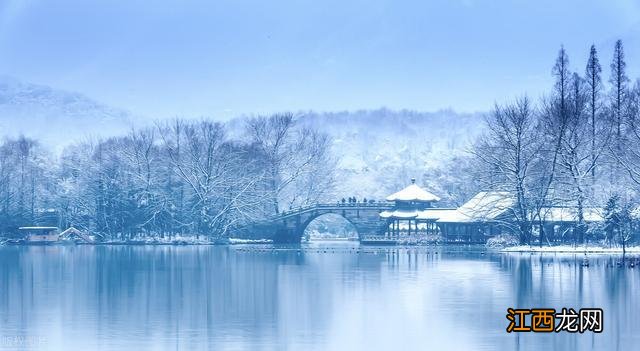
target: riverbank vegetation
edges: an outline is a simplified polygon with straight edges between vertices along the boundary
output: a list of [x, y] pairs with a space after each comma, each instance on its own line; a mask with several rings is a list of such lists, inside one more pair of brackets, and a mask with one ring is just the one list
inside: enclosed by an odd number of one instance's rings
[[[592, 45], [588, 59], [571, 66], [567, 51], [561, 47], [552, 70], [554, 84], [546, 95], [536, 102], [525, 95], [505, 104], [497, 105], [487, 117], [488, 132], [480, 139], [472, 151], [470, 172], [476, 175], [481, 187], [497, 191], [508, 191], [515, 196], [515, 205], [511, 212], [511, 227], [520, 244], [545, 243], [546, 210], [555, 207], [569, 207], [575, 210], [575, 225], [566, 232], [569, 241], [575, 244], [598, 241], [624, 247], [633, 241], [637, 241], [638, 193], [640, 182], [640, 81], [632, 82], [627, 74], [623, 43], [617, 40], [610, 63], [608, 76], [603, 71], [597, 49]], [[588, 222], [587, 211], [597, 208], [604, 220]]]
[[[387, 133], [374, 126], [360, 133], [370, 138], [391, 139], [389, 143], [377, 142], [373, 151], [366, 142], [355, 149], [352, 134], [341, 135], [340, 140], [333, 140], [326, 131], [342, 130], [353, 115], [308, 118], [303, 124], [290, 113], [240, 119], [224, 124], [205, 119], [197, 121], [178, 119], [131, 131], [125, 135], [107, 138], [79, 139], [74, 135], [63, 136], [78, 140], [55, 155], [37, 140], [25, 137], [7, 138], [0, 145], [0, 236], [14, 235], [19, 226], [41, 223], [54, 211], [61, 227], [74, 226], [113, 241], [198, 236], [215, 239], [226, 236], [232, 227], [265, 218], [296, 207], [321, 201], [332, 202], [355, 193], [364, 198], [357, 187], [397, 188], [412, 177], [443, 198], [442, 206], [458, 206], [480, 191], [505, 192], [514, 195], [515, 203], [503, 225], [514, 235], [517, 244], [549, 244], [550, 208], [571, 208], [575, 214], [575, 226], [561, 229], [560, 240], [576, 245], [588, 242], [625, 247], [638, 241], [640, 170], [640, 83], [627, 76], [623, 42], [616, 42], [609, 64], [603, 64], [593, 45], [587, 58], [570, 62], [568, 53], [562, 47], [550, 72], [555, 82], [540, 100], [523, 95], [506, 104], [497, 104], [486, 116], [484, 129], [477, 127], [466, 135], [474, 140], [465, 157], [453, 152], [459, 146], [446, 148], [430, 139], [422, 143], [453, 157], [430, 170], [423, 156], [439, 154], [397, 143], [401, 157], [386, 157], [394, 139], [416, 138], [417, 131], [401, 133], [426, 115], [407, 112], [406, 120], [390, 114], [397, 128]], [[351, 168], [341, 170], [340, 183], [355, 189], [334, 193], [337, 163], [336, 146], [347, 154]], [[463, 135], [448, 135], [451, 144], [462, 143]], [[386, 116], [383, 109], [366, 120]], [[595, 209], [602, 220], [591, 220]], [[514, 238], [500, 237], [500, 242], [511, 242]], [[446, 125], [441, 117], [436, 123]]]
[[42, 209], [55, 209], [62, 227], [73, 226], [101, 235], [107, 240], [127, 240], [134, 237], [167, 237], [193, 234], [214, 238], [226, 236], [230, 227], [277, 213], [284, 207], [304, 205], [318, 201], [332, 189], [334, 161], [329, 151], [331, 141], [326, 134], [310, 129], [297, 127], [291, 114], [280, 114], [267, 117], [258, 117], [247, 120], [242, 136], [230, 137], [223, 124], [206, 120], [198, 121], [176, 120], [140, 130], [132, 130], [128, 135], [78, 143], [65, 149], [58, 159], [51, 156], [37, 141], [23, 137], [5, 140], [0, 147], [0, 233], [12, 235], [19, 226], [39, 222], [49, 213]]

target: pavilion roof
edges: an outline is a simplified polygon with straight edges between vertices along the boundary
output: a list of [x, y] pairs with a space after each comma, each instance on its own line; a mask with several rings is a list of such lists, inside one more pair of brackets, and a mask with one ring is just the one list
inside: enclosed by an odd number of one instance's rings
[[441, 199], [439, 197], [423, 189], [415, 184], [415, 179], [412, 179], [412, 184], [401, 190], [391, 195], [386, 198], [387, 201], [414, 201], [425, 202], [438, 201]]
[[[494, 221], [500, 219], [512, 209], [515, 204], [515, 198], [508, 192], [481, 192], [477, 194], [463, 205], [456, 209], [446, 208], [431, 208], [420, 210], [399, 209], [380, 212], [380, 216], [384, 218], [430, 220], [447, 223], [463, 223], [486, 222]], [[548, 222], [573, 222], [577, 221], [577, 209], [572, 207], [544, 207], [541, 211], [544, 220]], [[594, 222], [603, 221], [603, 212], [601, 208], [589, 207], [583, 209], [584, 222]], [[640, 206], [636, 211], [637, 215], [640, 216]]]
[[406, 210], [402, 209], [386, 211], [382, 211], [379, 216], [383, 218], [408, 219], [429, 220], [435, 221], [441, 218], [446, 218], [452, 214], [450, 213], [457, 211], [456, 209], [446, 208], [431, 208], [423, 210]]
[[385, 218], [407, 219], [413, 219], [417, 217], [420, 211], [414, 210], [394, 210], [390, 211], [383, 211], [380, 213], [380, 217]]

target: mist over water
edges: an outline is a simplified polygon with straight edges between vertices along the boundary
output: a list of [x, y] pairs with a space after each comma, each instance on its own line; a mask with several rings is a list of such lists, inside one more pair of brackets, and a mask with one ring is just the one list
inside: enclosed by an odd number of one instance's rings
[[[233, 350], [379, 350], [406, 349], [507, 350], [631, 350], [639, 343], [637, 314], [640, 309], [640, 269], [616, 266], [621, 257], [590, 255], [588, 268], [582, 266], [583, 255], [563, 255], [499, 254], [469, 247], [417, 248], [382, 248], [360, 247], [352, 243], [312, 243], [301, 247], [243, 246], [54, 246], [0, 247], [0, 350], [74, 350], [125, 349], [148, 350], [202, 349]], [[506, 313], [507, 307], [524, 308], [600, 307], [604, 309], [604, 332], [600, 334], [506, 334]]]

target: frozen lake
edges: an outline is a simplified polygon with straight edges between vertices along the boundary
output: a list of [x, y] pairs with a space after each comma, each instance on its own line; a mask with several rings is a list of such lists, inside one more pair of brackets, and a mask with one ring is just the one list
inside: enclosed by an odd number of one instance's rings
[[[100, 246], [0, 247], [0, 349], [14, 350], [350, 350], [633, 350], [640, 344], [640, 268], [619, 268], [617, 256], [589, 255], [589, 267], [582, 267], [582, 255], [547, 255], [485, 253], [479, 248], [446, 247], [438, 248], [372, 248], [350, 243], [322, 243], [274, 250], [269, 246]], [[604, 333], [506, 334], [508, 307], [523, 308], [599, 307], [604, 309]]]

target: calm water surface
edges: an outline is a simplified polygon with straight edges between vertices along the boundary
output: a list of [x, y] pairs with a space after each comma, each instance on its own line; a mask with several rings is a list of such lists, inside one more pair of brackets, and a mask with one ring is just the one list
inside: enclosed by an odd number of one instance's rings
[[[640, 268], [618, 268], [619, 257], [589, 255], [589, 267], [581, 267], [582, 255], [546, 255], [485, 253], [481, 249], [454, 247], [428, 248], [369, 248], [337, 243], [297, 247], [241, 246], [225, 247], [203, 246], [96, 246], [0, 247], [0, 349], [9, 350], [351, 350], [639, 350], [640, 343]], [[505, 334], [507, 307], [531, 308], [600, 307], [604, 309], [604, 332], [600, 334]]]

